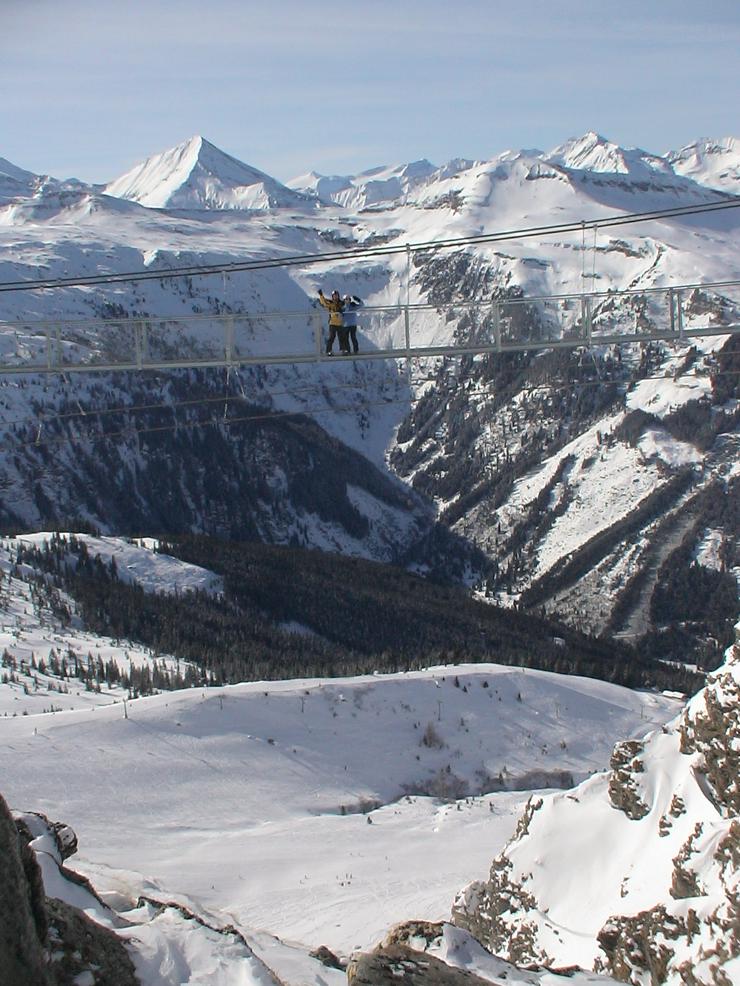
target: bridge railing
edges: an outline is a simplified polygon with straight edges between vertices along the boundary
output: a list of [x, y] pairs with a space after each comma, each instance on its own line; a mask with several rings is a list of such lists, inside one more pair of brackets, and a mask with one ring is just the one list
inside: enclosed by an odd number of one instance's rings
[[[709, 284], [533, 297], [503, 297], [435, 305], [427, 304], [362, 307], [357, 314], [360, 358], [400, 358], [603, 345], [654, 340], [684, 340], [696, 337], [740, 333], [740, 280]], [[327, 313], [321, 308], [298, 312], [236, 312], [220, 315], [199, 314], [184, 316], [115, 318], [100, 320], [32, 320], [0, 323], [0, 373], [164, 368], [256, 364], [316, 362], [326, 360]]]

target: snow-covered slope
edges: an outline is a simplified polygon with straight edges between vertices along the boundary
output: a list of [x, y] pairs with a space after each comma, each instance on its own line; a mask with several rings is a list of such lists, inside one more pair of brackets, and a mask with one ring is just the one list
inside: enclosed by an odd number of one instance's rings
[[705, 139], [689, 144], [677, 151], [670, 152], [665, 156], [677, 174], [683, 175], [707, 187], [736, 194], [740, 188], [740, 141], [732, 136], [719, 140]]
[[387, 207], [406, 200], [415, 189], [439, 173], [437, 168], [426, 159], [402, 165], [377, 167], [353, 176], [325, 176], [312, 172], [294, 179], [288, 183], [289, 187], [327, 202], [333, 202], [346, 208], [360, 211], [380, 207]]
[[[425, 360], [408, 369], [393, 361], [246, 370], [227, 379], [228, 396], [252, 396], [261, 409], [313, 414], [323, 429], [385, 470], [388, 465], [419, 493], [458, 536], [483, 548], [507, 576], [488, 580], [489, 591], [503, 602], [518, 598], [575, 550], [642, 506], [651, 485], [666, 486], [681, 469], [696, 466], [695, 489], [731, 478], [731, 440], [676, 426], [675, 416], [702, 414], [725, 435], [732, 435], [736, 394], [726, 387], [732, 357], [720, 335], [698, 346], [624, 347], [617, 353], [598, 347], [580, 359], [523, 358], [512, 382], [510, 364], [495, 355], [453, 368]], [[198, 138], [141, 166], [128, 192], [114, 183], [107, 191], [137, 199], [130, 202], [83, 187], [52, 187], [0, 209], [0, 278], [8, 280], [222, 262], [338, 250], [364, 243], [402, 244], [717, 200], [717, 191], [673, 170], [670, 160], [589, 133], [550, 151], [509, 151], [483, 162], [453, 161], [438, 169], [426, 162], [368, 171], [357, 177], [296, 181], [312, 198], [290, 191], [290, 204], [254, 214], [247, 191], [268, 186]], [[46, 363], [47, 335], [23, 324], [29, 318], [151, 317], [149, 342], [159, 354], [203, 356], [224, 351], [223, 327], [207, 315], [291, 310], [301, 319], [237, 321], [237, 348], [270, 354], [313, 343], [317, 314], [311, 303], [320, 287], [359, 294], [366, 302], [358, 328], [363, 349], [404, 343], [403, 318], [373, 312], [373, 306], [431, 302], [433, 309], [413, 313], [410, 328], [414, 346], [492, 337], [489, 309], [468, 320], [454, 304], [476, 298], [515, 298], [729, 280], [740, 276], [737, 215], [721, 213], [584, 234], [552, 235], [414, 257], [409, 281], [406, 258], [347, 258], [324, 265], [51, 293], [7, 295], [0, 345], [6, 358]], [[301, 456], [274, 453], [275, 426], [245, 468], [235, 440], [205, 470], [221, 477], [206, 491], [189, 438], [173, 430], [172, 446], [141, 453], [125, 429], [160, 426], [165, 414], [194, 429], [197, 410], [176, 411], [174, 397], [199, 396], [213, 405], [225, 386], [220, 372], [189, 380], [171, 378], [164, 390], [172, 410], [123, 415], [115, 444], [68, 446], [61, 439], [80, 441], [80, 428], [68, 417], [55, 425], [56, 461], [40, 465], [39, 408], [53, 417], [81, 407], [91, 412], [134, 403], [155, 404], [163, 387], [147, 378], [60, 381], [0, 380], [7, 411], [2, 430], [9, 454], [0, 505], [4, 521], [18, 529], [70, 525], [80, 507], [76, 476], [91, 489], [82, 516], [105, 532], [162, 530], [158, 503], [135, 478], [137, 468], [149, 473], [153, 457], [172, 455], [184, 466], [175, 493], [181, 526], [208, 532], [301, 543], [384, 559], [418, 541], [418, 513], [350, 491], [339, 499], [346, 516], [359, 503], [372, 532], [359, 538], [336, 516], [326, 523], [313, 486], [309, 514], [293, 505]], [[643, 569], [641, 546], [652, 547], [653, 532], [645, 528], [636, 547], [619, 542], [610, 556], [608, 584], [579, 583], [566, 609], [586, 614], [587, 626], [599, 631], [609, 626], [619, 587]], [[594, 328], [621, 331], [668, 321], [666, 304], [637, 296], [621, 304], [607, 297], [594, 304]], [[574, 300], [504, 311], [516, 333], [559, 336], [577, 327], [581, 304]], [[715, 293], [695, 291], [682, 298], [684, 324], [723, 324], [740, 312], [739, 291], [729, 287]], [[97, 362], [135, 349], [130, 331], [120, 327], [110, 334], [77, 327], [66, 345], [73, 356]], [[552, 480], [559, 517], [539, 529], [532, 553], [517, 552], [516, 539]], [[655, 416], [632, 444], [627, 408]], [[101, 457], [118, 496], [99, 503]], [[614, 628], [631, 633], [646, 621], [632, 613]], [[640, 376], [666, 376], [674, 383], [646, 382], [629, 393]], [[603, 492], [603, 511], [587, 509], [595, 488]], [[109, 420], [88, 415], [86, 435]], [[176, 320], [195, 313], [207, 317], [195, 325]], [[247, 500], [235, 493], [242, 481], [254, 492]], [[165, 202], [193, 209], [185, 213], [159, 208]], [[208, 417], [206, 428], [221, 427], [221, 414]], [[487, 573], [470, 570], [468, 579], [482, 583]], [[208, 459], [212, 444], [205, 442], [197, 455]], [[163, 327], [153, 316], [173, 318]]]
[[456, 920], [497, 953], [516, 961], [539, 961], [561, 965], [573, 963], [610, 972], [631, 983], [704, 984], [734, 983], [740, 979], [740, 941], [738, 937], [738, 838], [740, 834], [740, 792], [738, 788], [738, 738], [740, 734], [740, 649], [730, 648], [726, 662], [676, 720], [640, 741], [623, 742], [615, 747], [609, 772], [594, 776], [572, 792], [531, 800], [513, 839], [492, 865], [489, 882], [470, 885], [456, 901]]
[[[675, 700], [631, 691], [599, 681], [478, 664], [386, 676], [246, 684], [218, 689], [194, 689], [95, 708], [0, 719], [0, 764], [4, 797], [13, 808], [39, 811], [73, 826], [81, 840], [81, 864], [100, 891], [119, 891], [134, 900], [144, 874], [163, 896], [185, 895], [201, 907], [231, 914], [240, 926], [257, 927], [314, 946], [323, 943], [346, 952], [375, 943], [392, 923], [411, 917], [444, 920], [456, 889], [474, 877], [509, 836], [526, 794], [516, 789], [481, 795], [498, 787], [525, 788], [601, 769], [615, 740], [667, 720], [676, 708]], [[444, 798], [469, 795], [458, 804], [439, 802], [418, 792]]]
[[224, 209], [265, 210], [306, 204], [303, 198], [264, 173], [226, 154], [201, 136], [197, 135], [174, 147], [149, 158], [106, 186], [104, 191], [109, 195], [129, 199], [150, 208], [187, 210]]

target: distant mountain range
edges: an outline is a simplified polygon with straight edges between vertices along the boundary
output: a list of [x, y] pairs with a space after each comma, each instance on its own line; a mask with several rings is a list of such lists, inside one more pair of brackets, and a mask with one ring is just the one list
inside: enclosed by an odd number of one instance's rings
[[[523, 160], [574, 170], [627, 176], [632, 180], [684, 178], [708, 188], [736, 194], [740, 183], [740, 140], [732, 137], [699, 140], [661, 156], [638, 148], [623, 148], [592, 131], [580, 137], [571, 139], [548, 152], [536, 150], [504, 152], [485, 162], [458, 158], [437, 166], [425, 159], [393, 166], [381, 165], [355, 175], [324, 175], [313, 171], [283, 183], [229, 155], [200, 135], [152, 156], [109, 183], [87, 187], [113, 197], [127, 199], [151, 209], [210, 210], [236, 209], [258, 211], [305, 206], [309, 198], [351, 209], [362, 209], [389, 203], [403, 204], [429, 198], [421, 191], [451, 178], [459, 178], [474, 169], [489, 171]], [[0, 157], [0, 202], [22, 197], [53, 187], [86, 187], [73, 178], [65, 181], [33, 174]]]

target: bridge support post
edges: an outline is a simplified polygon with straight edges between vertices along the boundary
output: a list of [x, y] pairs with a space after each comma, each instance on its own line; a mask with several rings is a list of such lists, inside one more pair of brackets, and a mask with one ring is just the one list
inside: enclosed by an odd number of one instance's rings
[[680, 290], [675, 292], [676, 318], [679, 338], [682, 342], [684, 339], [684, 325], [683, 318], [682, 299]]
[[585, 337], [585, 343], [589, 349], [592, 344], [592, 318], [591, 299], [585, 295], [581, 295], [582, 321]]
[[668, 294], [668, 299], [670, 323], [670, 329], [671, 333], [675, 333], [676, 329], [676, 320], [675, 299], [674, 290], [669, 287]]
[[133, 329], [134, 331], [134, 336], [135, 358], [137, 369], [142, 369], [143, 365], [143, 350], [142, 346], [143, 326], [143, 322], [139, 321], [134, 323]]
[[46, 331], [46, 353], [47, 369], [51, 371], [53, 368], [53, 349], [51, 331]]
[[233, 358], [235, 331], [234, 317], [230, 317], [225, 320], [224, 327], [224, 353], [227, 366], [231, 366], [233, 362]]
[[321, 315], [317, 313], [313, 315], [314, 331], [315, 357], [317, 362], [321, 360], [323, 350], [322, 327], [322, 322]]
[[501, 330], [501, 313], [499, 304], [494, 301], [492, 308], [494, 332], [494, 339], [497, 351], [501, 352], [502, 347]]

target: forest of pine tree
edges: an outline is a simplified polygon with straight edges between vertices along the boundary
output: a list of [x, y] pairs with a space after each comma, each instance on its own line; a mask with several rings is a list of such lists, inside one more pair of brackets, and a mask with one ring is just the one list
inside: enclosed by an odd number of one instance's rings
[[[58, 590], [73, 598], [77, 613], [90, 630], [120, 640], [128, 640], [191, 663], [200, 671], [181, 684], [218, 684], [252, 680], [399, 671], [446, 663], [489, 662], [584, 675], [635, 687], [670, 688], [692, 693], [701, 684], [701, 677], [681, 668], [642, 656], [628, 646], [586, 636], [553, 621], [483, 603], [458, 587], [429, 581], [392, 566], [315, 551], [250, 543], [227, 542], [202, 536], [184, 536], [163, 542], [160, 550], [223, 575], [225, 590], [223, 597], [199, 593], [152, 594], [119, 579], [115, 566], [90, 557], [83, 542], [54, 538], [43, 550], [21, 545], [17, 560], [48, 574], [39, 581], [49, 603], [63, 620], [71, 616]], [[141, 680], [128, 685], [144, 695], [155, 683]], [[181, 682], [162, 672], [160, 687], [178, 687]]]

